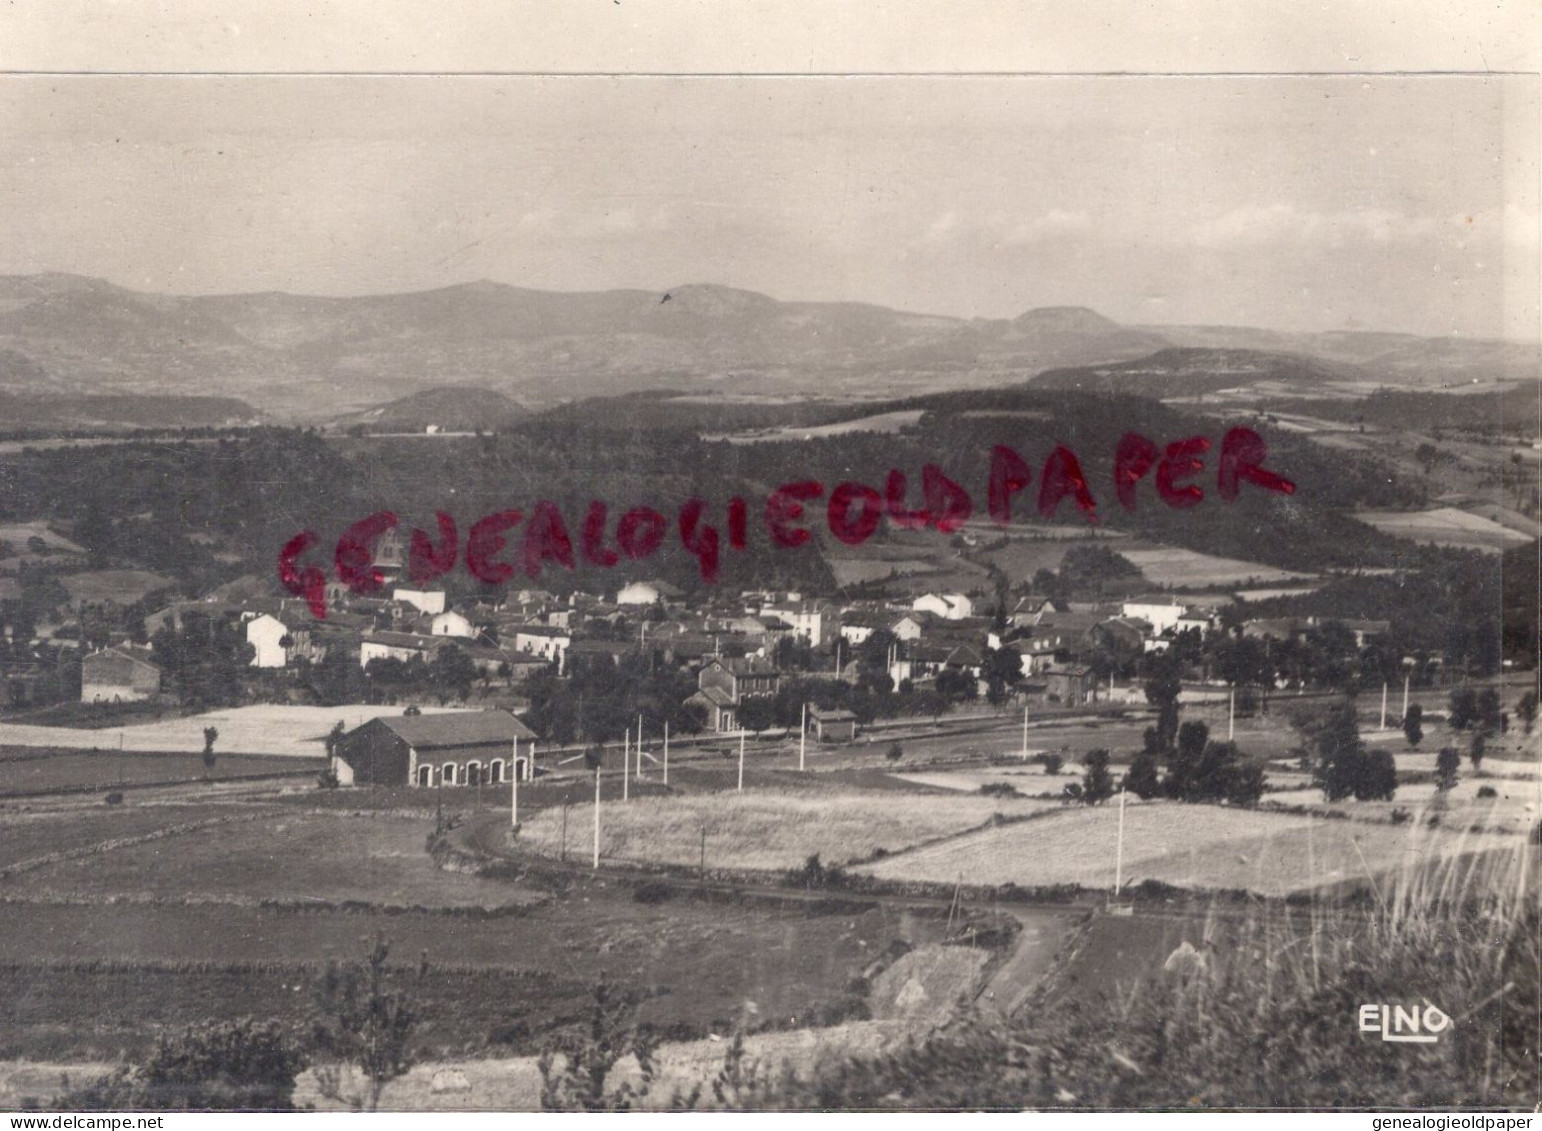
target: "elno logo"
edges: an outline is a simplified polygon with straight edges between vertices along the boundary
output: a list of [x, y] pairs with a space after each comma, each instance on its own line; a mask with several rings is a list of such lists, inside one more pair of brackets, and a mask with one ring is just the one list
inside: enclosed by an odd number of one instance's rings
[[1359, 1030], [1363, 1033], [1379, 1033], [1383, 1042], [1435, 1043], [1440, 1033], [1451, 1026], [1451, 1018], [1432, 1005], [1412, 1006], [1381, 1004], [1361, 1004], [1358, 1013]]

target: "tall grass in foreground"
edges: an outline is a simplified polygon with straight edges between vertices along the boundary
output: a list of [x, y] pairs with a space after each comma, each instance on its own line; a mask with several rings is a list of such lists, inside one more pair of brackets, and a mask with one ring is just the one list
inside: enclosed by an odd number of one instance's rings
[[[807, 1078], [774, 1074], [739, 1106], [810, 1108], [1310, 1108], [1451, 1106], [1533, 1109], [1542, 1101], [1538, 1053], [1542, 1014], [1542, 919], [1537, 908], [1537, 847], [1518, 838], [1513, 848], [1419, 863], [1381, 881], [1365, 900], [1295, 910], [1263, 903], [1240, 921], [1213, 910], [1198, 945], [1142, 979], [1109, 975], [1102, 992], [1028, 1010], [1009, 1020], [973, 1014], [929, 1040], [888, 1056], [823, 1067]], [[1361, 1004], [1435, 1005], [1453, 1020], [1434, 1044], [1389, 1043], [1358, 1029]]]

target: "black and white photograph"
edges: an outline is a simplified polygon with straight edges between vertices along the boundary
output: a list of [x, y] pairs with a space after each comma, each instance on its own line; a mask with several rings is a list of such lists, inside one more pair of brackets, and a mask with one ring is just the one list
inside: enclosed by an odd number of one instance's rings
[[0, 1101], [11, 1113], [719, 1111], [1535, 1111], [1542, 1102], [1542, 730], [1537, 726], [1542, 467], [1537, 75], [1518, 73], [993, 74], [43, 73], [0, 74]]

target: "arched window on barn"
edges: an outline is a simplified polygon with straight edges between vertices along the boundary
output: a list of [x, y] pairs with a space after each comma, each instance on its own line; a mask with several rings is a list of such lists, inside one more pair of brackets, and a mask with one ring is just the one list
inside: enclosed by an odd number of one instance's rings
[[453, 763], [445, 763], [442, 768], [442, 780], [444, 785], [451, 786], [457, 784], [456, 775], [456, 765]]
[[466, 770], [465, 783], [469, 785], [479, 785], [483, 783], [483, 768], [480, 762], [476, 761], [472, 761], [467, 764]]
[[417, 768], [417, 785], [421, 787], [428, 787], [433, 785], [433, 767], [430, 765], [424, 765]]
[[495, 759], [490, 762], [488, 769], [488, 779], [490, 783], [500, 783], [505, 781], [505, 762], [501, 759]]

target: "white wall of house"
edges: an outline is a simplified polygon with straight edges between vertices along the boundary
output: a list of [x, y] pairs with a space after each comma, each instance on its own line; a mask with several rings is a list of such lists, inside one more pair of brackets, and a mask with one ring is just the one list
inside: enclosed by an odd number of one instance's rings
[[922, 612], [929, 612], [948, 620], [958, 620], [973, 616], [973, 604], [971, 599], [963, 594], [951, 593], [947, 594], [927, 594], [912, 601], [912, 609]]
[[445, 611], [446, 605], [446, 594], [442, 591], [426, 591], [399, 588], [392, 590], [392, 599], [409, 604], [428, 615], [436, 615]]
[[1153, 632], [1158, 635], [1176, 626], [1179, 620], [1185, 617], [1187, 610], [1183, 605], [1136, 602], [1127, 602], [1122, 605], [1122, 617], [1145, 620], [1152, 625]]
[[434, 616], [431, 623], [431, 634], [437, 636], [445, 636], [470, 639], [478, 635], [475, 626], [463, 615], [452, 610], [443, 612]]
[[393, 658], [406, 662], [416, 655], [423, 655], [419, 649], [366, 640], [360, 644], [360, 667], [367, 667], [370, 661], [377, 658]]
[[249, 665], [260, 668], [284, 668], [288, 659], [287, 651], [281, 642], [290, 633], [288, 627], [276, 618], [268, 614], [262, 614], [246, 622], [246, 641], [254, 647], [255, 654]]
[[565, 636], [520, 632], [516, 633], [514, 645], [517, 651], [539, 656], [545, 660], [559, 662], [571, 643], [571, 637]]
[[761, 608], [761, 616], [773, 616], [788, 624], [796, 634], [806, 639], [811, 646], [818, 647], [823, 643], [825, 625], [825, 613], [821, 610], [803, 610], [787, 606], [772, 606], [768, 605]]
[[660, 596], [659, 590], [651, 583], [638, 581], [628, 584], [617, 593], [616, 604], [621, 605], [650, 605], [659, 600]]
[[150, 694], [127, 685], [111, 684], [83, 683], [80, 701], [86, 703], [120, 701], [124, 702], [145, 700], [150, 698]]

